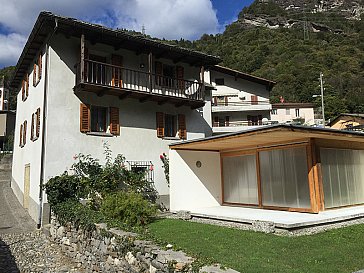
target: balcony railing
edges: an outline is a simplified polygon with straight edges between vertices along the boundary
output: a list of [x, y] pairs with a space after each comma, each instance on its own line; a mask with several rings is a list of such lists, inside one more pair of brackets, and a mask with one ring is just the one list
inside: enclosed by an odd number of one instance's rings
[[244, 120], [246, 121], [232, 121], [226, 122], [228, 121], [222, 122], [213, 122], [213, 127], [231, 127], [250, 126], [256, 126], [269, 125], [276, 124], [279, 122], [273, 121], [265, 121], [263, 122], [262, 120], [254, 121], [248, 121]]
[[119, 90], [136, 92], [140, 94], [162, 96], [167, 97], [180, 98], [188, 100], [200, 101], [200, 102], [204, 100], [204, 95], [201, 83], [196, 80], [187, 80], [167, 77], [143, 71], [135, 70], [86, 59], [85, 58], [83, 68], [80, 63], [77, 64], [76, 85], [85, 84], [96, 86], [109, 88], [114, 90]]
[[237, 102], [221, 101], [217, 101], [213, 102], [212, 106], [243, 106], [260, 105], [270, 105], [270, 101], [268, 100], [264, 100], [260, 101], [245, 101]]

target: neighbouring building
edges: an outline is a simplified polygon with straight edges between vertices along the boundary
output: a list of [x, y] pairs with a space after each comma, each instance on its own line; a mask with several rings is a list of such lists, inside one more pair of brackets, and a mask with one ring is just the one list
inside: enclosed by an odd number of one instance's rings
[[364, 114], [355, 113], [351, 114], [343, 113], [331, 120], [328, 126], [334, 129], [343, 130], [357, 131], [361, 131], [364, 132]]
[[43, 217], [48, 215], [45, 195], [40, 187], [50, 178], [65, 172], [75, 161], [73, 156], [79, 153], [89, 154], [96, 158], [104, 159], [103, 143], [107, 143], [114, 154], [123, 154], [131, 167], [146, 169], [153, 172], [155, 186], [163, 200], [168, 200], [169, 190], [167, 185], [159, 156], [164, 152], [168, 153], [170, 143], [177, 140], [185, 141], [212, 135], [208, 120], [204, 115], [205, 96], [204, 75], [204, 67], [216, 65], [221, 60], [213, 56], [170, 45], [120, 30], [115, 30], [42, 11], [38, 18], [17, 64], [11, 87], [18, 92], [12, 182], [12, 187], [17, 197], [32, 217], [40, 224]]
[[248, 74], [222, 66], [217, 65], [209, 68], [205, 75], [205, 81], [213, 87], [212, 94], [212, 121], [213, 133], [217, 134], [251, 129], [260, 126], [270, 124], [270, 114], [272, 106], [269, 100], [270, 91], [275, 84], [275, 82]]
[[2, 78], [2, 80], [0, 82], [0, 111], [8, 111], [9, 109], [9, 90], [6, 88], [5, 87], [4, 78]]
[[293, 123], [305, 125], [309, 125], [310, 126], [315, 124], [314, 108], [314, 104], [310, 103], [287, 103], [278, 103], [272, 104], [271, 119], [273, 122], [284, 123]]
[[15, 111], [6, 111], [0, 110], [0, 150], [5, 151], [9, 151], [13, 149], [12, 145], [13, 143], [14, 136], [15, 122], [16, 115]]
[[[279, 124], [251, 130], [177, 143], [170, 146], [170, 205], [171, 211], [187, 210], [208, 217], [213, 217], [215, 213], [223, 212], [227, 214], [234, 212], [236, 217], [240, 217], [238, 207], [242, 207], [316, 213], [330, 209], [364, 204], [364, 137], [362, 133], [295, 125]], [[254, 218], [254, 211], [251, 211], [250, 217]], [[223, 220], [227, 215], [220, 214]], [[361, 207], [361, 217], [364, 208]]]

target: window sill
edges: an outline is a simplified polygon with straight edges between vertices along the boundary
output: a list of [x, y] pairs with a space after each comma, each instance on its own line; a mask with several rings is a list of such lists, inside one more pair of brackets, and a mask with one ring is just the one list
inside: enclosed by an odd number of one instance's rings
[[113, 137], [114, 135], [110, 133], [100, 132], [87, 132], [86, 135], [98, 136], [107, 137]]
[[163, 137], [164, 140], [181, 140], [181, 138], [177, 137]]

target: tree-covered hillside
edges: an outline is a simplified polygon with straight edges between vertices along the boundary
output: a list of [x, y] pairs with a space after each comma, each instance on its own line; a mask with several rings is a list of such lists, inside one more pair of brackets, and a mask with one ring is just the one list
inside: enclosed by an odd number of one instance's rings
[[[11, 79], [14, 72], [15, 68], [14, 66], [10, 66], [2, 69], [0, 69], [0, 79], [4, 78], [4, 83], [5, 87], [8, 87]], [[14, 92], [10, 92], [9, 97], [9, 109], [11, 110], [15, 110], [16, 108], [16, 95]]]
[[[333, 11], [317, 13], [291, 12], [284, 9], [272, 1], [257, 1], [241, 12], [238, 20], [227, 27], [224, 33], [215, 35], [203, 35], [201, 39], [193, 42], [185, 41], [175, 41], [176, 44], [189, 47], [222, 57], [224, 65], [241, 71], [268, 78], [278, 82], [271, 94], [272, 102], [278, 102], [280, 96], [291, 102], [314, 102], [320, 105], [320, 98], [313, 98], [313, 94], [320, 94], [319, 79], [320, 72], [324, 73], [325, 87], [325, 109], [328, 118], [344, 112], [364, 113], [364, 15], [361, 20], [348, 20], [342, 15]], [[290, 28], [282, 26], [277, 28], [263, 26], [254, 26], [247, 23], [247, 17], [250, 21], [265, 22], [272, 24], [291, 24]], [[304, 35], [304, 24], [308, 32]]]

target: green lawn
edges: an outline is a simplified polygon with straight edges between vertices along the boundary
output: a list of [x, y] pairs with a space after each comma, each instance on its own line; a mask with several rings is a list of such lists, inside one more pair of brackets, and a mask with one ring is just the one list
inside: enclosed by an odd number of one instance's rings
[[309, 236], [291, 237], [282, 237], [274, 235], [228, 228], [173, 219], [163, 219], [152, 223], [149, 227], [150, 234], [158, 240], [170, 243], [191, 255], [211, 259], [224, 265], [242, 272], [260, 272], [264, 273], [275, 272], [299, 272], [316, 273], [353, 272], [364, 268], [364, 225], [358, 225]]

